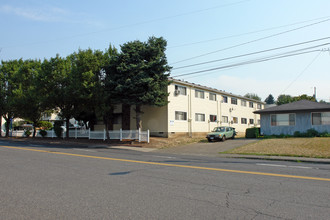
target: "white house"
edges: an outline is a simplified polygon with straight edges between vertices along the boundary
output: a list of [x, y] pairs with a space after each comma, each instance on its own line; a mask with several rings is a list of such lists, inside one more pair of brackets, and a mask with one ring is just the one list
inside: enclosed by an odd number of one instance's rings
[[[265, 103], [223, 91], [175, 79], [169, 79], [173, 82], [168, 87], [169, 96], [168, 97], [169, 104], [162, 107], [142, 106], [143, 113], [142, 118], [143, 130], [149, 129], [152, 136], [159, 136], [168, 137], [180, 135], [194, 136], [195, 135], [203, 135], [217, 126], [231, 126], [235, 128], [238, 133], [245, 133], [246, 128], [257, 126], [260, 124], [260, 116], [252, 112], [264, 108]], [[129, 107], [124, 105], [118, 105], [115, 110], [115, 117], [110, 127], [115, 130], [124, 129], [135, 129], [135, 115], [134, 106]], [[104, 129], [103, 124], [95, 125], [95, 129], [99, 130]]]

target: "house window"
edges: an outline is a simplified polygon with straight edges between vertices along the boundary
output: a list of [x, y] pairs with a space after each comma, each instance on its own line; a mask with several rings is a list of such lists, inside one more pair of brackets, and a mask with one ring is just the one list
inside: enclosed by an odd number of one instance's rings
[[195, 121], [203, 121], [201, 122], [205, 121], [205, 114], [199, 113], [195, 113]]
[[216, 94], [212, 93], [210, 93], [209, 96], [209, 100], [216, 101]]
[[261, 109], [262, 105], [261, 107], [261, 104], [257, 104], [257, 109]]
[[233, 117], [233, 124], [238, 124], [238, 118], [237, 117]]
[[245, 118], [241, 118], [241, 124], [247, 124], [247, 119]]
[[122, 115], [120, 114], [114, 114], [113, 117], [113, 124], [122, 124]]
[[175, 111], [175, 120], [187, 120], [187, 112]]
[[209, 118], [210, 122], [217, 122], [217, 116], [215, 115], [210, 115], [210, 120]]
[[254, 107], [253, 102], [249, 102], [249, 107], [252, 108]]
[[295, 114], [274, 114], [276, 115], [271, 115], [271, 126], [294, 126], [295, 124]]
[[228, 123], [228, 116], [222, 116], [222, 123]]
[[177, 85], [175, 85], [175, 89], [176, 93], [182, 95], [186, 95], [187, 94], [186, 91], [186, 87]]
[[320, 113], [312, 113], [312, 125], [329, 125], [330, 123], [330, 112], [324, 112]]
[[237, 98], [231, 98], [231, 104], [237, 105]]
[[204, 91], [199, 90], [195, 90], [195, 97], [198, 98], [204, 99]]
[[228, 103], [228, 97], [227, 96], [223, 96], [223, 103]]
[[247, 104], [245, 100], [241, 100], [241, 106], [245, 106], [246, 108]]
[[254, 119], [249, 119], [249, 124], [254, 124]]

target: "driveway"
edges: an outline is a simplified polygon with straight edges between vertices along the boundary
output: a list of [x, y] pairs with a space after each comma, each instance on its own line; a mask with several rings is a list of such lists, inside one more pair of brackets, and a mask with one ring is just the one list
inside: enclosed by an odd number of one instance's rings
[[222, 152], [230, 150], [244, 145], [258, 141], [260, 141], [256, 139], [241, 139], [227, 140], [224, 142], [212, 142], [198, 143], [186, 145], [167, 148], [157, 150], [157, 152], [164, 153], [182, 154], [189, 155], [193, 155], [214, 156], [219, 156], [219, 152]]

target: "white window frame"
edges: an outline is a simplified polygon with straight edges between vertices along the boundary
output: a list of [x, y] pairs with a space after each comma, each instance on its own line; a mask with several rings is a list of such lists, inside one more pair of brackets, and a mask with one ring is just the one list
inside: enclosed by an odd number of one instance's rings
[[201, 90], [195, 89], [195, 98], [197, 98], [204, 99], [205, 97], [205, 92]]
[[[216, 94], [214, 93], [209, 93], [209, 100], [214, 101], [218, 100], [217, 99]], [[214, 97], [214, 99], [211, 99], [211, 97]]]
[[246, 107], [247, 105], [247, 104], [246, 100], [241, 100], [241, 106], [242, 106]]
[[[187, 112], [181, 111], [175, 111], [175, 120], [178, 121], [187, 121]], [[185, 119], [177, 119], [176, 115], [177, 117], [177, 112], [179, 114], [183, 113], [183, 117], [184, 116], [183, 118]]]
[[[210, 113], [209, 118], [210, 122], [214, 122], [212, 123], [217, 122], [217, 115], [214, 114], [212, 115]], [[216, 116], [214, 117], [216, 118], [215, 121], [213, 121], [211, 120], [211, 116]]]
[[222, 96], [222, 99], [223, 103], [228, 103], [228, 96]]
[[[238, 117], [232, 117], [232, 121], [233, 123], [231, 124], [238, 124]], [[237, 119], [235, 123], [234, 118]]]
[[[198, 122], [205, 122], [205, 114], [201, 113], [195, 113], [195, 121]], [[198, 116], [202, 116], [202, 120], [197, 120], [199, 119]]]
[[[187, 87], [179, 85], [175, 85], [175, 91], [179, 91], [180, 96], [181, 95], [185, 95], [186, 97], [187, 93]], [[182, 92], [183, 91], [185, 92]]]
[[[296, 114], [294, 113], [284, 113], [282, 114], [270, 114], [270, 126], [273, 127], [289, 126], [295, 126], [296, 124]], [[272, 117], [273, 115], [277, 116], [278, 115], [283, 115], [281, 116], [286, 115], [288, 115], [288, 125], [284, 124], [283, 125], [279, 125], [275, 124], [277, 125], [272, 125]], [[290, 125], [290, 115], [294, 115], [294, 124], [292, 125]]]
[[[222, 121], [220, 122], [224, 123], [228, 123], [228, 116], [222, 116], [221, 119]], [[224, 117], [226, 120], [227, 121], [224, 121]]]
[[[241, 118], [241, 124], [247, 124], [247, 118]], [[243, 120], [245, 120], [245, 123], [243, 123]]]
[[[315, 126], [330, 125], [330, 121], [329, 123], [322, 123], [322, 113], [325, 113], [330, 114], [330, 112], [312, 112], [311, 115], [311, 125], [314, 126]], [[320, 118], [321, 124], [313, 124], [313, 114], [321, 114]]]

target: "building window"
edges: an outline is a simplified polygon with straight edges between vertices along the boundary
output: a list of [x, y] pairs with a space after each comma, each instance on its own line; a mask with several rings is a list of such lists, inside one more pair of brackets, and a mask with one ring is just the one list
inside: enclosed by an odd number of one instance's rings
[[231, 104], [237, 105], [237, 98], [231, 98]]
[[295, 124], [295, 114], [278, 114], [274, 115], [271, 115], [271, 126], [294, 126]]
[[215, 115], [210, 115], [210, 122], [217, 122], [217, 116]]
[[260, 125], [260, 119], [258, 119], [257, 122], [258, 125]]
[[186, 89], [186, 87], [177, 85], [175, 85], [175, 92], [178, 96], [179, 94], [182, 95], [186, 95], [187, 94]]
[[245, 100], [241, 100], [241, 106], [245, 106], [246, 108], [247, 104]]
[[205, 114], [197, 113], [195, 113], [195, 121], [203, 121], [201, 122], [205, 121]]
[[187, 120], [187, 112], [175, 111], [175, 120]]
[[227, 96], [223, 96], [223, 103], [228, 103], [228, 97]]
[[312, 113], [312, 125], [329, 125], [330, 123], [330, 112], [324, 112], [320, 113]]
[[254, 107], [253, 102], [249, 102], [249, 107], [252, 108]]
[[199, 90], [195, 90], [195, 97], [198, 98], [204, 99], [204, 91]]
[[254, 119], [249, 119], [249, 124], [254, 124]]
[[233, 117], [233, 124], [238, 124], [238, 118], [237, 117]]
[[247, 119], [245, 118], [241, 118], [241, 124], [247, 124]]
[[113, 117], [113, 124], [122, 124], [122, 115], [120, 114], [114, 114]]
[[222, 123], [228, 123], [228, 116], [222, 116]]
[[261, 104], [257, 104], [257, 109], [261, 109], [262, 107], [262, 105]]
[[212, 93], [209, 93], [209, 100], [216, 101], [216, 94]]

